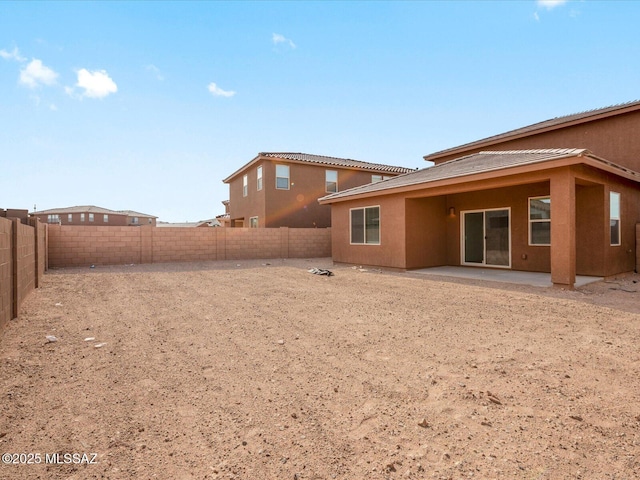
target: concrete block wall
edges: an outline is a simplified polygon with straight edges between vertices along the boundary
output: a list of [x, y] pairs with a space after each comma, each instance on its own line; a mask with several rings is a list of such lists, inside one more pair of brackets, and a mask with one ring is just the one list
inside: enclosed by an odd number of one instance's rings
[[47, 267], [46, 262], [47, 227], [39, 222], [25, 218], [16, 217], [12, 219], [0, 217], [0, 329], [11, 319], [17, 317], [21, 306], [24, 301], [33, 290], [39, 286], [43, 274]]
[[12, 238], [13, 222], [4, 218], [0, 218], [0, 330], [13, 316], [13, 267], [12, 244]]
[[36, 288], [36, 249], [35, 228], [15, 221], [14, 228], [17, 228], [17, 232], [14, 232], [14, 237], [17, 241], [15, 250], [17, 255], [14, 271], [17, 277], [15, 284], [16, 288], [14, 295], [19, 309], [19, 307], [27, 296]]
[[136, 264], [141, 263], [141, 228], [136, 227], [120, 226], [109, 227], [103, 226], [81, 226], [49, 225], [49, 267], [102, 265], [121, 264]]
[[636, 269], [635, 269], [637, 273], [640, 273], [640, 223], [639, 223], [637, 224], [636, 225]]
[[281, 255], [282, 229], [278, 228], [260, 228], [256, 229], [246, 228], [230, 228], [221, 230], [226, 230], [220, 233], [225, 236], [225, 242], [224, 259], [234, 260], [247, 259], [270, 258], [288, 258]]
[[330, 229], [249, 228], [188, 228], [168, 227], [158, 228], [150, 226], [134, 227], [108, 227], [49, 225], [49, 266], [54, 267], [151, 263], [180, 262], [273, 258], [300, 258], [320, 256], [331, 256], [331, 238]]
[[330, 229], [289, 229], [289, 235], [288, 258], [319, 257], [331, 257], [331, 233]]

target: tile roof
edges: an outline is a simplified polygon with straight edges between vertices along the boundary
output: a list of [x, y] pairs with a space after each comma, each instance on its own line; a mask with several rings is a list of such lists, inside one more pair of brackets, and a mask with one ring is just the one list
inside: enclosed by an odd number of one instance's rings
[[381, 192], [398, 188], [416, 186], [416, 188], [426, 188], [428, 183], [443, 180], [451, 179], [489, 172], [496, 172], [520, 166], [537, 164], [565, 158], [578, 157], [588, 157], [597, 162], [603, 167], [640, 182], [640, 174], [595, 156], [587, 149], [536, 149], [534, 150], [486, 151], [469, 155], [410, 173], [394, 177], [380, 182], [365, 185], [322, 197], [318, 200], [322, 203], [329, 201], [370, 193]]
[[250, 166], [260, 161], [264, 158], [269, 158], [287, 160], [299, 162], [348, 168], [355, 168], [373, 172], [401, 174], [415, 171], [418, 169], [366, 162], [357, 160], [318, 155], [302, 153], [284, 152], [260, 152], [256, 157], [226, 178], [222, 181], [227, 183]]
[[90, 206], [78, 206], [57, 208], [32, 212], [30, 214], [58, 214], [81, 213], [89, 213], [106, 214], [117, 215], [136, 216], [146, 218], [157, 218], [157, 217], [129, 210], [115, 211], [101, 207], [94, 206], [88, 205]]
[[394, 173], [408, 173], [417, 169], [373, 163], [349, 159], [301, 153], [263, 152], [259, 154], [264, 157], [279, 158], [289, 160], [337, 166], [351, 167]]
[[146, 214], [130, 210], [123, 210], [119, 211], [114, 212], [120, 214], [125, 214], [128, 216], [133, 216], [147, 218], [158, 218], [155, 216]]
[[640, 109], [640, 100], [635, 100], [629, 102], [567, 115], [550, 119], [527, 126], [475, 141], [426, 155], [423, 158], [428, 161], [452, 154], [486, 146], [516, 138], [533, 135], [558, 128], [568, 126], [572, 124], [582, 123], [617, 114], [624, 113], [624, 111], [630, 111]]

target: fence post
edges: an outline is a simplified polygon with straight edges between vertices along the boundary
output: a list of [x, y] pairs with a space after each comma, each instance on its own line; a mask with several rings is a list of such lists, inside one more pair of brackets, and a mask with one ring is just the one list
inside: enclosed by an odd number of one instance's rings
[[12, 219], [12, 264], [13, 268], [12, 277], [13, 275], [12, 282], [13, 288], [11, 316], [12, 319], [18, 317], [19, 307], [18, 303], [19, 301], [19, 266], [18, 255], [19, 251], [18, 246], [18, 237], [19, 219]]
[[153, 232], [155, 227], [148, 225], [143, 225], [145, 226], [136, 227], [140, 229], [140, 264], [153, 263]]
[[636, 223], [636, 273], [640, 273], [640, 223]]
[[226, 241], [227, 229], [232, 227], [222, 227], [215, 229], [217, 233], [216, 238], [216, 260], [227, 260], [226, 251]]
[[281, 231], [280, 240], [280, 257], [284, 259], [289, 258], [289, 227], [280, 227], [280, 233]]
[[30, 218], [29, 221], [29, 225], [34, 228], [34, 267], [35, 271], [34, 286], [35, 288], [39, 288], [40, 281], [39, 268], [39, 262], [40, 254], [39, 243], [38, 220], [37, 218]]

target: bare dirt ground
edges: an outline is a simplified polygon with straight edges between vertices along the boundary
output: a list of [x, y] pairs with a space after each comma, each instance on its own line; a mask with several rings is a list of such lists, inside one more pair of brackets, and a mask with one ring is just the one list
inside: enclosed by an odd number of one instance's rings
[[[332, 265], [329, 259], [140, 266], [50, 271], [42, 287], [29, 297], [18, 320], [11, 321], [0, 338], [0, 453], [31, 453], [32, 465], [0, 464], [1, 479], [383, 479], [407, 478], [466, 479], [640, 479], [640, 283], [638, 274], [572, 291], [437, 279], [403, 273], [367, 271]], [[334, 277], [315, 276], [306, 271], [313, 266], [333, 269]], [[4, 455], [3, 460], [28, 460]]]

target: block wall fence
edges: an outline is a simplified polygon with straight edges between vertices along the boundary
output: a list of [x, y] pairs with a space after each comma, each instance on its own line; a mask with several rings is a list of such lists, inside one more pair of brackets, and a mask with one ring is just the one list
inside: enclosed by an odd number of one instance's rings
[[636, 272], [640, 274], [640, 223], [639, 223], [637, 224], [636, 225]]
[[10, 319], [17, 317], [22, 303], [31, 292], [40, 285], [42, 278], [47, 267], [47, 225], [41, 223], [34, 219], [25, 220], [29, 224], [24, 224], [18, 219], [0, 218], [0, 331]]
[[98, 265], [111, 265], [251, 259], [331, 257], [331, 228], [314, 229], [298, 228], [189, 228], [142, 226], [138, 227], [122, 226], [80, 226], [48, 225], [49, 267], [64, 267]]

